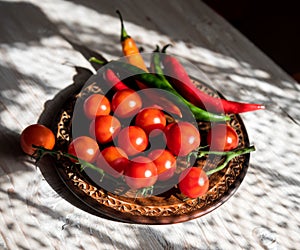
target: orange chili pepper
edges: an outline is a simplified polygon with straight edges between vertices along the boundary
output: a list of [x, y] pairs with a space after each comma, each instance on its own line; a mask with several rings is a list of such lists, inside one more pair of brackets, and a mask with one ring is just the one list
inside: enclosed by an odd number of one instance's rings
[[121, 41], [123, 53], [126, 56], [128, 56], [128, 62], [133, 65], [142, 69], [147, 72], [148, 72], [148, 70], [143, 59], [135, 42], [133, 38], [129, 35], [125, 29], [123, 19], [121, 14], [119, 10], [116, 11], [119, 16], [121, 23]]
[[[119, 10], [115, 11], [119, 16], [121, 23], [121, 41], [123, 53], [127, 58], [128, 63], [133, 65], [145, 71], [145, 73], [149, 73], [143, 58], [139, 51], [139, 50], [133, 38], [129, 35], [128, 34], [124, 26], [124, 24], [122, 16]], [[147, 99], [152, 101], [153, 103], [153, 100], [157, 100], [160, 103], [157, 103], [157, 107], [161, 108], [165, 110], [170, 113], [174, 114], [182, 118], [182, 114], [180, 109], [169, 100], [166, 98], [162, 96], [158, 96], [154, 91], [155, 90], [149, 90], [147, 93]], [[139, 88], [142, 89], [149, 88], [145, 84], [140, 81], [136, 80], [136, 82]]]

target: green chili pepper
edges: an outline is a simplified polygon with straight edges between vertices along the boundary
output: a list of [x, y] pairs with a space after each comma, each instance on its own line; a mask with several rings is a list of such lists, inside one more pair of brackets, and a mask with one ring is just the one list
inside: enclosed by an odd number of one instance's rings
[[[179, 101], [183, 104], [187, 105], [197, 120], [206, 121], [217, 122], [226, 121], [230, 120], [230, 117], [225, 115], [215, 114], [206, 111], [192, 104], [182, 97], [172, 86], [166, 79], [162, 79], [161, 76], [159, 77], [150, 73], [148, 73], [137, 67], [133, 65], [124, 62], [116, 61], [111, 61], [107, 66], [115, 71], [121, 70], [126, 70], [132, 74], [138, 80], [144, 83], [151, 88], [157, 88], [165, 90], [173, 94], [178, 97], [178, 101]], [[99, 61], [95, 58], [91, 58], [90, 61], [93, 62]]]

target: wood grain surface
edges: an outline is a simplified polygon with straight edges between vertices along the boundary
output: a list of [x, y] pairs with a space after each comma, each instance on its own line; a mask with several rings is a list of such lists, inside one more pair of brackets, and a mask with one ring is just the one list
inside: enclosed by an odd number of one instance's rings
[[[0, 1], [0, 212], [0, 249], [195, 249], [300, 249], [300, 214], [299, 210], [300, 198], [299, 168], [300, 136], [300, 86], [236, 30], [199, 0], [181, 1], [136, 0], [128, 1], [56, 0], [34, 1], [12, 1]], [[53, 110], [64, 89], [88, 78], [94, 70], [86, 58], [99, 53], [111, 60], [122, 56], [119, 40], [120, 23], [115, 9], [122, 11], [127, 30], [145, 52], [151, 52], [157, 44], [161, 46], [171, 43], [170, 53], [190, 61], [207, 75], [215, 88], [227, 98], [233, 100], [266, 103], [267, 110], [242, 114], [251, 143], [256, 146], [256, 151], [251, 155], [250, 166], [246, 176], [235, 195], [219, 208], [200, 218], [173, 225], [141, 225], [118, 222], [98, 214], [73, 195], [60, 179], [51, 163], [45, 159], [36, 166], [33, 161], [22, 153], [19, 144], [19, 135], [26, 126], [51, 119], [52, 113], [44, 111]]]

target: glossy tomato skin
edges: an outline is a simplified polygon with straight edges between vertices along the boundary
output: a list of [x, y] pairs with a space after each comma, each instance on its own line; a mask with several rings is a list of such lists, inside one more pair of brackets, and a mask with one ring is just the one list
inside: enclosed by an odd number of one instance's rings
[[145, 108], [140, 111], [137, 115], [135, 119], [135, 125], [141, 127], [147, 134], [148, 135], [155, 136], [161, 133], [164, 128], [165, 128], [166, 124], [166, 118], [163, 112], [160, 110], [156, 108]]
[[111, 103], [112, 110], [117, 117], [120, 118], [127, 118], [132, 117], [137, 114], [142, 107], [142, 100], [139, 94], [135, 91], [131, 89], [124, 89], [119, 91], [118, 91], [113, 95]]
[[172, 126], [173, 126], [174, 122], [167, 124], [164, 129], [162, 135], [162, 139], [165, 145], [166, 145], [167, 141], [167, 137], [165, 136], [169, 133], [168, 132]]
[[157, 169], [155, 164], [147, 157], [142, 156], [138, 156], [134, 158], [130, 161], [130, 162], [124, 173], [125, 177], [125, 181], [130, 188], [135, 189], [139, 189], [141, 188], [153, 186], [157, 180]]
[[181, 193], [190, 198], [196, 198], [201, 196], [207, 193], [209, 186], [209, 179], [205, 172], [201, 168], [195, 167], [189, 167], [182, 172], [179, 177], [179, 181], [178, 186], [181, 192]]
[[95, 162], [100, 152], [98, 144], [93, 138], [86, 136], [80, 136], [72, 140], [68, 147], [68, 153], [78, 158], [87, 162], [91, 163]]
[[94, 122], [92, 120], [90, 128], [90, 133], [93, 137], [94, 134], [97, 140], [100, 144], [105, 144], [110, 142], [116, 137], [119, 132], [121, 128], [121, 124], [119, 120], [115, 117], [111, 115], [106, 115], [102, 116], [97, 116]]
[[109, 114], [111, 110], [111, 106], [109, 100], [104, 95], [100, 94], [91, 94], [84, 102], [83, 107], [85, 115], [90, 119], [95, 119], [96, 116], [104, 115], [108, 115]]
[[37, 150], [32, 147], [32, 145], [44, 147], [45, 148], [51, 150], [54, 148], [55, 142], [55, 138], [54, 134], [50, 129], [43, 125], [39, 124], [32, 124], [24, 129], [21, 134], [20, 139], [20, 144], [22, 149], [26, 154], [30, 155], [34, 154], [35, 150]]
[[96, 165], [107, 173], [116, 178], [119, 178], [123, 173], [129, 162], [128, 157], [124, 151], [120, 148], [114, 146], [111, 146], [104, 148], [99, 155], [96, 162]]
[[148, 157], [153, 161], [157, 168], [158, 180], [163, 181], [170, 179], [173, 176], [176, 169], [176, 159], [174, 155], [167, 150], [163, 149], [155, 149], [148, 154]]
[[238, 147], [239, 142], [239, 138], [236, 132], [231, 126], [224, 124], [217, 124], [219, 125], [212, 126], [207, 135], [207, 142], [209, 146], [210, 144], [210, 150], [217, 151], [229, 151], [234, 149]]
[[133, 156], [143, 151], [147, 148], [149, 140], [145, 132], [142, 128], [135, 126], [130, 126], [123, 128], [119, 133], [117, 139], [117, 145], [124, 150], [127, 155], [129, 156]]
[[200, 140], [201, 140], [199, 131], [198, 130], [194, 125], [188, 122], [182, 121], [181, 122], [175, 123], [175, 122], [170, 125], [168, 125], [166, 130], [164, 131], [165, 133], [166, 138], [167, 142], [166, 143], [168, 148], [171, 153], [177, 156], [185, 156], [195, 149], [200, 145]]

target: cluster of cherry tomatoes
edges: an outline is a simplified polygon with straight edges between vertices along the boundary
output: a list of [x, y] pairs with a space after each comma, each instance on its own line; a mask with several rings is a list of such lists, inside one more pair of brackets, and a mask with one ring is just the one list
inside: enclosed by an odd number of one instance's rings
[[118, 90], [109, 100], [105, 95], [99, 93], [90, 95], [83, 103], [83, 109], [86, 116], [90, 121], [89, 136], [80, 136], [73, 139], [69, 146], [68, 153], [75, 155], [79, 158], [95, 164], [109, 174], [116, 178], [123, 176], [128, 186], [133, 189], [138, 189], [154, 185], [157, 180], [162, 181], [166, 180], [172, 177], [176, 169], [176, 157], [186, 155], [199, 146], [200, 142], [200, 135], [198, 129], [191, 123], [183, 121], [168, 123], [164, 112], [156, 107], [143, 107], [143, 101], [139, 93], [130, 89]]
[[[80, 136], [73, 139], [69, 146], [68, 153], [75, 155], [79, 158], [94, 164], [103, 170], [108, 174], [116, 178], [123, 177], [127, 185], [132, 189], [137, 189], [146, 188], [154, 185], [158, 181], [165, 181], [173, 177], [177, 166], [177, 157], [186, 156], [200, 145], [201, 137], [197, 125], [186, 121], [180, 120], [168, 122], [166, 118], [166, 114], [160, 109], [152, 106], [144, 107], [142, 99], [138, 92], [130, 89], [125, 89], [115, 92], [111, 99], [100, 93], [93, 94], [86, 98], [83, 104], [84, 115], [90, 120], [89, 136]], [[207, 191], [209, 184], [209, 180], [204, 171], [199, 168], [187, 168], [187, 170], [182, 172], [179, 178], [179, 187], [182, 193], [189, 197], [194, 198], [203, 194]], [[216, 150], [231, 150], [237, 146], [238, 137], [233, 129], [229, 126], [222, 124], [217, 125], [225, 127], [226, 135], [218, 135], [213, 138], [212, 134], [213, 130], [208, 133], [207, 142], [213, 145]], [[223, 131], [218, 128], [217, 131]], [[214, 143], [211, 142], [214, 138]]]
[[[68, 154], [74, 155], [80, 160], [91, 163], [102, 169], [106, 173], [115, 178], [123, 178], [129, 187], [136, 190], [152, 186], [158, 181], [162, 182], [172, 178], [176, 170], [178, 157], [186, 156], [200, 146], [201, 136], [197, 127], [190, 122], [178, 120], [168, 122], [165, 114], [161, 109], [151, 106], [143, 107], [143, 101], [139, 93], [130, 89], [116, 91], [111, 98], [99, 93], [92, 94], [86, 98], [83, 104], [84, 113], [89, 122], [89, 134], [73, 138], [68, 147]], [[196, 198], [206, 193], [209, 187], [209, 178], [201, 168], [188, 165], [185, 170], [179, 175], [178, 186], [182, 194], [190, 198]], [[55, 138], [51, 130], [39, 124], [28, 126], [21, 134], [21, 146], [26, 154], [33, 154], [35, 149], [31, 145], [41, 146], [50, 149], [54, 148]], [[233, 128], [225, 124], [218, 124], [209, 131], [205, 139], [213, 150], [228, 151], [238, 147], [238, 137]]]

